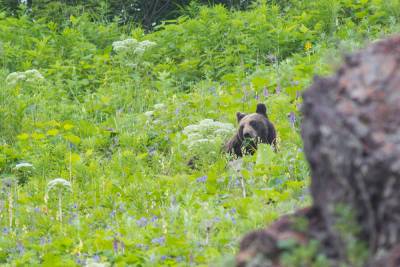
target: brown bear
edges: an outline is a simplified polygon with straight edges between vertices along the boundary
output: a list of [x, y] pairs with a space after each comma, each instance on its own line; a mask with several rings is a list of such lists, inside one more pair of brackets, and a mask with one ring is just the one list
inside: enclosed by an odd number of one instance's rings
[[237, 133], [229, 140], [225, 146], [225, 150], [232, 155], [234, 155], [237, 157], [241, 157], [245, 154], [253, 154], [257, 148], [257, 143], [267, 143], [273, 145], [276, 149], [276, 133], [274, 125], [269, 121], [266, 111], [267, 111], [265, 104], [259, 103], [256, 109], [256, 113], [246, 114], [239, 112], [238, 111], [236, 115], [239, 125]]

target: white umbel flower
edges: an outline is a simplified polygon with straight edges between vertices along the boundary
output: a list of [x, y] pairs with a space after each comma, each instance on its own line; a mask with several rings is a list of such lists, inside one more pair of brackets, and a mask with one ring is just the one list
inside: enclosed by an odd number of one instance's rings
[[33, 83], [42, 81], [44, 78], [42, 74], [37, 70], [36, 69], [33, 69], [22, 72], [13, 72], [9, 74], [6, 78], [6, 83], [9, 85], [15, 86], [17, 83], [22, 82], [26, 82]]
[[49, 192], [56, 188], [62, 188], [66, 189], [70, 191], [72, 191], [72, 186], [70, 182], [62, 178], [56, 178], [52, 180], [47, 184], [47, 192]]
[[23, 162], [22, 163], [16, 164], [14, 168], [16, 169], [27, 168], [33, 168], [33, 165], [31, 163]]
[[144, 54], [145, 50], [155, 45], [156, 45], [156, 43], [151, 41], [145, 40], [141, 42], [137, 41], [138, 40], [131, 38], [130, 38], [120, 41], [116, 41], [112, 43], [113, 50], [118, 53], [123, 52], [132, 52], [139, 55]]
[[190, 148], [201, 146], [205, 144], [213, 145], [225, 139], [234, 133], [235, 128], [232, 124], [215, 121], [211, 119], [204, 119], [197, 124], [189, 125], [183, 129], [183, 134], [187, 136], [187, 138], [183, 143]]

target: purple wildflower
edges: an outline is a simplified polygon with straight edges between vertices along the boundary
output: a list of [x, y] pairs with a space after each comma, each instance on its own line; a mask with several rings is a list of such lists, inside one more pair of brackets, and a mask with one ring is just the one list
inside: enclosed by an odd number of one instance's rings
[[20, 242], [18, 242], [17, 245], [17, 249], [21, 256], [22, 255], [23, 255], [25, 251], [25, 249], [22, 243]]
[[151, 222], [155, 222], [159, 219], [158, 218], [157, 216], [153, 216], [151, 219]]
[[276, 92], [275, 90], [276, 94], [280, 94], [281, 92], [281, 87], [279, 84], [276, 88]]
[[140, 227], [145, 227], [148, 223], [148, 222], [147, 218], [143, 217], [140, 218], [140, 219], [136, 221], [137, 225]]
[[263, 93], [263, 94], [266, 99], [269, 95], [268, 89], [267, 86], [264, 86]]
[[176, 206], [177, 204], [176, 196], [172, 195], [171, 198], [171, 206]]
[[296, 118], [294, 112], [290, 112], [288, 118], [289, 116], [289, 121], [292, 127], [294, 128], [295, 126]]
[[235, 183], [236, 186], [241, 186], [241, 182], [239, 178], [236, 178]]
[[153, 243], [151, 244], [155, 244], [162, 245], [165, 243], [165, 237], [163, 236], [158, 238], [153, 238], [151, 242]]
[[47, 241], [45, 237], [41, 237], [40, 241], [40, 245], [43, 246], [47, 243]]
[[115, 253], [118, 253], [119, 242], [115, 237], [113, 240], [113, 248]]
[[196, 182], [201, 183], [205, 183], [207, 179], [207, 175], [203, 175], [205, 176], [202, 176], [196, 179]]
[[148, 153], [151, 157], [152, 156], [156, 153], [156, 148], [154, 147], [149, 147], [148, 149]]
[[100, 256], [98, 255], [94, 255], [93, 257], [93, 261], [97, 263], [101, 262], [100, 261]]
[[8, 234], [10, 232], [8, 228], [6, 227], [4, 227], [2, 231], [4, 235], [5, 233], [5, 235]]
[[86, 262], [85, 260], [79, 257], [77, 257], [76, 260], [76, 264], [82, 266], [84, 266]]
[[168, 256], [162, 255], [160, 259], [162, 260], [160, 261], [164, 261], [168, 258], [166, 257]]
[[255, 100], [259, 100], [259, 96], [257, 92], [256, 92], [255, 96]]
[[213, 86], [209, 88], [210, 92], [214, 95], [216, 96], [217, 95], [216, 92], [216, 88], [217, 87]]
[[225, 214], [225, 218], [231, 220], [233, 224], [236, 224], [236, 221], [234, 217], [228, 212]]
[[116, 211], [114, 210], [112, 210], [111, 214], [110, 212], [110, 217], [113, 218], [116, 216]]
[[77, 148], [76, 145], [70, 142], [68, 142], [69, 148], [71, 150], [75, 150]]
[[175, 115], [178, 115], [180, 111], [180, 108], [176, 108], [175, 111]]
[[35, 207], [34, 210], [36, 213], [40, 213], [40, 211], [41, 211], [39, 207]]
[[120, 203], [119, 206], [118, 210], [123, 213], [123, 211], [124, 213], [126, 209], [125, 208], [125, 204], [124, 203]]

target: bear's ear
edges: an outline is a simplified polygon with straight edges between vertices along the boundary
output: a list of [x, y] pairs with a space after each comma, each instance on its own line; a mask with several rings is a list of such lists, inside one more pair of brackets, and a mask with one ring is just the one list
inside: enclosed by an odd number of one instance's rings
[[259, 103], [258, 105], [257, 103], [256, 113], [266, 116], [268, 115], [266, 113], [267, 111], [265, 104], [261, 103]]
[[242, 118], [246, 116], [246, 114], [239, 112], [236, 113], [237, 121], [238, 122], [240, 122]]

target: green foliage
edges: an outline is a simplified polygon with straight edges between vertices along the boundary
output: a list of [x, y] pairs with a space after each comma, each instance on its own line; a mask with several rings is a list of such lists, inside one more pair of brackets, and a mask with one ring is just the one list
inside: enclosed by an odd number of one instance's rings
[[[310, 83], [314, 74], [328, 74], [331, 70], [332, 58], [339, 58], [343, 47], [357, 48], [367, 39], [373, 40], [398, 28], [399, 14], [394, 11], [397, 1], [335, 1], [289, 1], [259, 1], [246, 11], [229, 10], [221, 6], [207, 8], [193, 3], [182, 18], [161, 23], [154, 32], [146, 33], [142, 28], [121, 26], [102, 17], [105, 10], [70, 12], [64, 6], [73, 2], [56, 2], [35, 21], [21, 11], [18, 18], [0, 14], [0, 171], [0, 263], [7, 265], [76, 265], [92, 262], [113, 265], [158, 266], [209, 265], [222, 255], [236, 253], [238, 238], [251, 229], [264, 226], [279, 216], [311, 202], [306, 189], [309, 179], [308, 167], [303, 155], [301, 138], [299, 132], [301, 93]], [[276, 125], [279, 149], [276, 153], [267, 145], [261, 145], [255, 154], [234, 162], [219, 150], [227, 137], [208, 137], [214, 141], [194, 149], [188, 148], [184, 128], [207, 119], [236, 125], [235, 116], [236, 111], [253, 112], [258, 102], [266, 103], [270, 120]], [[63, 178], [71, 184], [71, 192], [44, 202], [47, 184], [56, 177]], [[302, 258], [315, 250], [314, 243], [296, 253]], [[127, 49], [115, 49], [116, 42], [130, 40]], [[187, 164], [195, 156], [202, 163], [193, 168]], [[30, 163], [32, 168], [20, 170], [21, 163]], [[34, 79], [30, 75], [37, 72], [44, 78]], [[358, 251], [360, 246], [354, 245], [352, 251]]]
[[309, 267], [317, 267], [330, 266], [328, 259], [323, 255], [318, 253], [319, 244], [317, 241], [313, 240], [306, 245], [301, 245], [294, 243], [287, 242], [284, 246], [284, 248], [289, 249], [289, 252], [283, 254], [282, 258], [282, 262], [283, 266], [292, 267], [306, 266]]
[[27, 12], [32, 18], [55, 22], [61, 26], [67, 17], [74, 16], [79, 16], [85, 13], [89, 13], [94, 21], [116, 21], [120, 24], [128, 25], [133, 23], [141, 25], [146, 29], [152, 29], [154, 25], [163, 20], [172, 19], [184, 14], [191, 14], [190, 10], [195, 10], [201, 5], [205, 5], [212, 6], [220, 4], [230, 9], [243, 9], [248, 7], [254, 1], [250, 0], [167, 0], [159, 1], [137, 0], [62, 0], [29, 0], [25, 1], [17, 0], [0, 0], [0, 10], [4, 10], [10, 15], [18, 16]]

